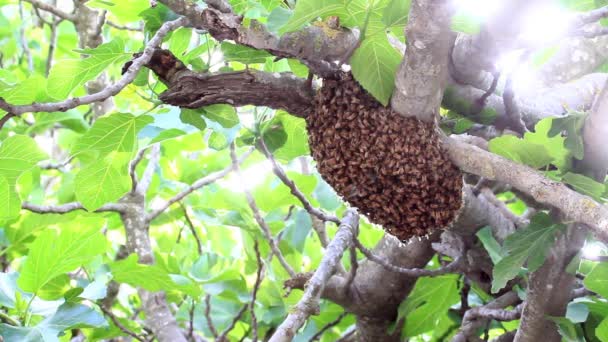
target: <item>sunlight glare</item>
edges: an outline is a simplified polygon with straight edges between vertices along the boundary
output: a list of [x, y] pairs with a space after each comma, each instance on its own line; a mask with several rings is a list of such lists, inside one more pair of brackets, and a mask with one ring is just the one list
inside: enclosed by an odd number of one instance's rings
[[498, 10], [501, 5], [502, 0], [454, 0], [455, 7], [459, 10], [467, 14], [480, 19], [486, 19], [493, 15]]
[[497, 69], [501, 72], [501, 76], [505, 81], [507, 76], [510, 74], [514, 91], [517, 95], [528, 94], [533, 92], [540, 87], [540, 78], [536, 70], [527, 62], [522, 60], [524, 57], [524, 50], [517, 50], [508, 53], [499, 58], [495, 65]]
[[255, 164], [241, 171], [242, 179], [241, 181], [235, 172], [228, 177], [217, 182], [223, 187], [225, 187], [234, 192], [239, 192], [243, 191], [243, 185], [246, 189], [250, 190], [263, 183], [267, 176], [272, 173], [272, 165], [268, 159]]
[[603, 255], [606, 251], [604, 246], [602, 243], [596, 242], [589, 242], [591, 243], [586, 243], [584, 247], [582, 249], [582, 256], [585, 258], [592, 259], [599, 256]]
[[565, 35], [573, 18], [572, 14], [563, 8], [553, 5], [543, 5], [532, 8], [526, 13], [522, 19], [522, 24], [520, 34], [520, 39], [527, 44], [545, 44], [554, 42]]

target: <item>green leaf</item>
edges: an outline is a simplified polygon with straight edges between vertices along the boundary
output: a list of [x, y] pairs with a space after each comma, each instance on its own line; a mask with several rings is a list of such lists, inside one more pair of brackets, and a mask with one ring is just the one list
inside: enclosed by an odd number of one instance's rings
[[180, 120], [184, 123], [189, 124], [201, 130], [205, 129], [207, 125], [200, 111], [192, 109], [182, 108], [180, 115]]
[[603, 297], [608, 299], [608, 263], [598, 263], [593, 269], [585, 278], [584, 283], [585, 287], [590, 290], [597, 293]]
[[131, 254], [125, 259], [114, 262], [109, 265], [113, 276], [113, 280], [120, 283], [125, 283], [137, 287], [141, 287], [149, 291], [154, 291], [169, 290], [173, 289], [176, 285], [166, 271], [159, 267], [154, 265], [139, 264], [137, 260], [137, 254]]
[[293, 14], [285, 26], [284, 26], [279, 30], [280, 34], [297, 30], [306, 24], [317, 18], [338, 14], [344, 11], [344, 2], [340, 0], [301, 0], [296, 2], [296, 5]]
[[577, 191], [583, 194], [587, 195], [591, 197], [597, 201], [602, 201], [602, 197], [606, 190], [606, 186], [603, 184], [598, 182], [593, 179], [583, 175], [569, 172], [562, 176], [562, 180], [573, 187]]
[[282, 7], [277, 7], [269, 14], [266, 26], [270, 32], [278, 33], [279, 29], [287, 23], [294, 12], [290, 10]]
[[36, 342], [44, 341], [45, 342], [59, 342], [58, 336], [64, 331], [77, 328], [96, 327], [100, 327], [107, 324], [103, 316], [92, 308], [81, 304], [67, 302], [60, 306], [55, 313], [55, 314], [45, 319], [33, 327], [16, 327], [5, 324], [0, 324], [0, 333], [5, 341]]
[[37, 293], [37, 296], [45, 300], [55, 300], [63, 297], [64, 293], [69, 290], [70, 286], [70, 277], [66, 274], [60, 274], [60, 275], [50, 280], [43, 286], [40, 289]]
[[396, 26], [401, 27], [406, 25], [408, 18], [409, 11], [411, 0], [391, 0], [387, 7], [384, 10], [382, 21], [387, 27], [391, 27]]
[[569, 151], [564, 146], [564, 137], [557, 135], [552, 137], [549, 133], [552, 125], [552, 118], [545, 118], [536, 124], [533, 132], [529, 132], [525, 133], [524, 138], [528, 142], [544, 146], [547, 150], [549, 154], [553, 159], [551, 163], [560, 169], [564, 169], [569, 165], [570, 161]]
[[272, 57], [269, 53], [263, 50], [259, 50], [251, 48], [246, 46], [233, 44], [226, 42], [221, 42], [221, 48], [222, 52], [226, 61], [231, 61], [246, 64], [264, 63], [267, 57]]
[[151, 140], [150, 145], [159, 142], [166, 140], [173, 139], [187, 134], [187, 133], [179, 129], [173, 128], [161, 131], [158, 135]]
[[94, 211], [107, 203], [114, 202], [121, 198], [124, 194], [130, 190], [131, 182], [127, 172], [114, 162], [103, 159], [85, 166], [76, 176], [75, 181], [75, 195], [79, 202], [89, 211]]
[[72, 111], [62, 112], [54, 112], [50, 113], [46, 112], [34, 113], [35, 123], [28, 128], [27, 132], [38, 132], [43, 131], [60, 122], [62, 125], [79, 133], [85, 133], [89, 127], [88, 123], [83, 119], [82, 114], [75, 110]]
[[173, 32], [170, 38], [169, 43], [169, 50], [176, 56], [178, 56], [178, 58], [184, 54], [190, 43], [192, 36], [192, 28], [181, 27]]
[[596, 336], [603, 342], [608, 342], [608, 317], [605, 317], [596, 328], [595, 331]]
[[113, 64], [120, 64], [125, 62], [132, 56], [124, 51], [124, 42], [120, 39], [115, 39], [112, 41], [101, 45], [94, 49], [84, 49], [80, 52], [90, 55], [88, 58], [63, 60], [54, 63], [49, 75], [47, 89], [48, 95], [56, 99], [65, 99], [76, 88], [83, 85], [88, 81], [92, 80]]
[[489, 150], [494, 153], [498, 154], [509, 159], [525, 164], [535, 168], [540, 168], [549, 164], [553, 161], [553, 157], [550, 155], [548, 150], [542, 145], [530, 142], [512, 135], [505, 135], [492, 139], [489, 143]]
[[18, 216], [21, 208], [21, 201], [19, 197], [13, 187], [9, 184], [7, 178], [0, 174], [0, 203], [3, 203], [0, 207], [0, 221], [9, 219]]
[[584, 145], [582, 131], [586, 117], [586, 113], [572, 112], [567, 115], [562, 117], [552, 118], [552, 123], [550, 131], [548, 133], [549, 136], [555, 136], [562, 133], [565, 133], [565, 139], [564, 146], [570, 150], [575, 159], [583, 160], [584, 154]]
[[149, 2], [143, 1], [130, 1], [108, 0], [94, 0], [87, 2], [87, 6], [93, 8], [98, 8], [107, 10], [113, 14], [118, 20], [118, 22], [124, 24], [140, 20], [140, 13], [145, 10], [150, 8]]
[[585, 342], [584, 334], [581, 327], [578, 325], [576, 325], [566, 318], [562, 317], [550, 317], [548, 318], [557, 324], [559, 334], [562, 336], [565, 341], [570, 342]]
[[207, 118], [218, 123], [225, 128], [229, 128], [233, 127], [239, 123], [240, 121], [234, 107], [229, 105], [221, 104], [212, 105], [200, 108], [201, 114]]
[[35, 74], [13, 86], [0, 90], [0, 96], [7, 102], [14, 105], [21, 105], [30, 104], [47, 96], [46, 95], [45, 89], [47, 81], [44, 77]]
[[306, 127], [306, 121], [301, 118], [294, 117], [283, 111], [278, 111], [275, 118], [281, 121], [284, 130], [287, 136], [283, 145], [274, 151], [274, 156], [278, 159], [284, 161], [289, 161], [298, 156], [308, 155], [310, 152], [308, 144], [308, 137]]
[[100, 152], [100, 156], [104, 156], [113, 152], [133, 152], [136, 146], [138, 132], [145, 126], [153, 122], [153, 118], [147, 115], [137, 116], [126, 113], [115, 113], [98, 119], [93, 125], [89, 131], [80, 138], [72, 150], [72, 154], [77, 154], [84, 151], [92, 150]]
[[482, 243], [484, 247], [488, 253], [494, 264], [497, 264], [504, 256], [502, 253], [501, 247], [492, 234], [491, 227], [487, 226], [482, 229], [478, 231], [476, 235]]
[[459, 10], [453, 15], [451, 29], [456, 32], [465, 33], [465, 34], [474, 35], [480, 32], [482, 24], [482, 22], [480, 18], [473, 16], [469, 14], [463, 10]]
[[527, 268], [531, 272], [537, 270], [544, 262], [546, 255], [553, 243], [557, 232], [562, 231], [565, 226], [560, 224], [554, 224], [549, 216], [545, 213], [541, 212], [533, 217], [530, 223], [526, 228], [518, 230], [514, 233], [507, 237], [503, 246], [502, 253], [506, 256], [499, 261], [495, 266], [493, 272], [492, 293], [496, 293], [505, 286], [508, 281], [516, 277], [526, 260], [528, 260]]
[[40, 150], [35, 140], [27, 136], [21, 135], [14, 135], [4, 140], [0, 148], [0, 175], [4, 176], [9, 184], [9, 185], [13, 186], [20, 175], [24, 172], [34, 167], [36, 163], [47, 158], [46, 154]]
[[98, 219], [81, 219], [63, 227], [59, 232], [52, 229], [43, 231], [31, 245], [29, 254], [22, 268], [18, 282], [19, 287], [25, 291], [36, 293], [54, 278], [62, 274], [67, 273], [89, 262], [96, 256], [103, 253], [106, 247], [106, 239], [100, 232], [103, 222]]
[[46, 154], [41, 151], [36, 143], [32, 138], [22, 135], [15, 135], [5, 139], [0, 147], [0, 204], [0, 220], [7, 219], [18, 216], [21, 206], [21, 200], [16, 190], [17, 179], [25, 172], [35, 167], [36, 163], [47, 158]]
[[356, 50], [350, 60], [353, 75], [358, 82], [381, 103], [386, 106], [392, 94], [394, 87], [394, 80], [395, 74], [401, 60], [401, 54], [390, 45], [385, 34], [379, 34], [366, 38]]
[[398, 320], [405, 317], [405, 323], [403, 332], [405, 336], [412, 337], [433, 330], [440, 319], [447, 314], [448, 309], [453, 305], [459, 301], [458, 284], [458, 277], [454, 275], [447, 275], [431, 278], [421, 278], [417, 281], [413, 291], [404, 302], [401, 303], [398, 310]]

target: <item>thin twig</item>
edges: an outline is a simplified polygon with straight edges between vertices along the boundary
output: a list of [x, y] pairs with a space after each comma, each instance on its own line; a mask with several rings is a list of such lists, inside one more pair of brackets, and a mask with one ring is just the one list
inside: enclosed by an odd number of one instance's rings
[[48, 77], [53, 63], [54, 52], [55, 52], [57, 41], [57, 30], [58, 22], [53, 22], [50, 26], [50, 30], [49, 47], [48, 49], [47, 56], [45, 72], [46, 77]]
[[113, 313], [102, 305], [98, 306], [102, 312], [111, 319], [115, 326], [120, 330], [126, 334], [139, 341], [143, 342], [147, 342], [146, 338], [132, 331], [123, 325]]
[[326, 331], [332, 328], [340, 323], [344, 317], [345, 317], [349, 314], [346, 312], [344, 312], [338, 316], [335, 320], [330, 322], [327, 324], [308, 340], [311, 342], [319, 340]]
[[235, 316], [228, 327], [218, 336], [217, 341], [220, 342], [229, 341], [225, 338], [234, 328], [236, 324], [241, 318], [244, 313], [247, 309], [249, 305], [245, 304], [239, 311]]
[[291, 277], [295, 277], [296, 273], [285, 259], [279, 248], [276, 240], [272, 235], [270, 228], [262, 216], [253, 196], [244, 184], [240, 169], [238, 160], [236, 154], [235, 145], [233, 142], [230, 146], [230, 153], [234, 170], [240, 179], [248, 204], [253, 213], [254, 218], [260, 227], [265, 238], [269, 244], [272, 252], [277, 258], [280, 263]]
[[211, 297], [208, 293], [205, 297], [205, 310], [204, 314], [208, 327], [211, 332], [213, 336], [213, 337], [217, 339], [219, 335], [213, 323], [210, 315], [211, 305], [210, 301]]
[[73, 13], [68, 13], [54, 6], [39, 0], [22, 0], [29, 3], [41, 10], [51, 13], [56, 16], [62, 19], [74, 22], [76, 21], [76, 17]]
[[258, 241], [257, 238], [254, 242], [254, 249], [257, 263], [258, 267], [256, 277], [256, 279], [252, 293], [252, 298], [249, 309], [251, 316], [252, 340], [253, 342], [257, 342], [258, 336], [258, 331], [257, 318], [255, 314], [255, 305], [258, 291], [261, 284], [263, 278], [264, 266], [263, 261], [260, 254]]
[[137, 32], [141, 32], [143, 29], [143, 25], [140, 24], [140, 27], [130, 27], [125, 25], [121, 25], [108, 20], [106, 20], [106, 23], [111, 27], [115, 28], [115, 29], [131, 31]]
[[356, 332], [356, 329], [354, 328], [349, 330], [335, 342], [341, 342], [352, 341], [351, 339]]
[[136, 172], [136, 168], [139, 163], [143, 160], [145, 153], [149, 146], [139, 150], [129, 164], [129, 173], [132, 183], [132, 192], [133, 190], [134, 192], [137, 187], [138, 181]]
[[500, 76], [500, 72], [496, 70], [492, 72], [493, 80], [489, 89], [476, 100], [471, 111], [471, 115], [477, 115], [482, 112], [486, 104], [487, 100], [496, 90]]
[[[135, 193], [136, 192], [142, 195], [146, 193], [151, 183], [154, 172], [158, 166], [160, 157], [160, 146], [158, 142], [152, 146], [149, 156], [149, 161], [140, 180], [135, 189]], [[132, 171], [135, 172], [135, 170]]]
[[370, 260], [382, 266], [388, 270], [397, 273], [405, 274], [412, 277], [423, 277], [427, 276], [430, 277], [437, 276], [449, 273], [453, 273], [461, 267], [463, 262], [463, 256], [460, 256], [455, 259], [449, 264], [440, 268], [431, 270], [415, 268], [405, 268], [398, 266], [392, 264], [386, 260], [376, 255], [370, 250], [363, 246], [359, 240], [355, 237], [354, 242], [355, 246]]
[[[210, 174], [204, 177], [199, 179], [192, 184], [164, 203], [155, 210], [151, 211], [146, 217], [146, 221], [150, 222], [163, 212], [169, 207], [173, 204], [178, 202], [188, 195], [197, 190], [222, 178], [232, 171], [234, 166], [230, 165], [224, 169]], [[253, 148], [243, 154], [239, 160], [238, 159], [238, 164], [240, 164], [253, 152]]]
[[345, 289], [349, 291], [351, 290], [351, 286], [356, 276], [358, 268], [357, 251], [357, 249], [355, 245], [351, 245], [349, 249], [351, 267], [347, 281], [345, 285]]
[[185, 206], [180, 202], [179, 203], [179, 204], [182, 209], [184, 217], [188, 226], [189, 227], [192, 234], [195, 239], [197, 245], [197, 249], [199, 256], [202, 256], [203, 252], [202, 247], [202, 243], [199, 236], [195, 226], [194, 226], [193, 222], [190, 217]]
[[34, 70], [33, 62], [33, 58], [31, 52], [29, 48], [27, 39], [25, 35], [25, 23], [23, 9], [23, 5], [21, 1], [19, 1], [19, 14], [21, 18], [22, 25], [20, 26], [19, 33], [20, 43], [30, 71], [30, 72]]
[[194, 319], [195, 303], [192, 299], [191, 304], [191, 305], [189, 309], [189, 322], [187, 336], [189, 341], [193, 341], [194, 339]]
[[339, 225], [340, 221], [337, 217], [328, 214], [318, 209], [313, 207], [303, 194], [297, 187], [294, 182], [290, 179], [288, 177], [282, 168], [278, 164], [262, 139], [260, 139], [259, 142], [260, 147], [264, 155], [270, 160], [273, 167], [273, 171], [278, 178], [289, 188], [291, 192], [302, 204], [306, 211], [324, 221], [331, 221]]

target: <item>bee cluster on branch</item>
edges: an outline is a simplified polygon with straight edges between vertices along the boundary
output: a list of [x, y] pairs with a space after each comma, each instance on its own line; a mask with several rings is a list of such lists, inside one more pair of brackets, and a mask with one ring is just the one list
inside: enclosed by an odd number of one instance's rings
[[382, 225], [387, 232], [404, 241], [416, 236], [424, 236], [436, 230], [447, 227], [456, 217], [462, 205], [462, 173], [450, 160], [440, 144], [439, 133], [433, 123], [423, 122], [413, 117], [405, 117], [380, 104], [355, 81], [350, 73], [343, 73], [336, 79], [324, 79], [323, 84], [316, 97], [314, 113], [307, 117], [310, 147], [320, 173], [336, 192], [352, 205], [356, 207], [374, 223]]

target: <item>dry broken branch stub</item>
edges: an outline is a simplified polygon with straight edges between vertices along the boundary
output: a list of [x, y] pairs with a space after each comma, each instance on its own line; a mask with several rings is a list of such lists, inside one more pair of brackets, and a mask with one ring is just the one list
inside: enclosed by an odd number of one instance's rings
[[357, 208], [373, 222], [383, 225], [388, 232], [403, 241], [415, 236], [423, 236], [448, 226], [457, 215], [462, 203], [462, 176], [457, 167], [453, 165], [440, 145], [439, 135], [433, 123], [426, 123], [413, 118], [406, 118], [383, 106], [369, 95], [349, 74], [343, 74], [337, 79], [326, 79], [316, 98], [315, 111], [307, 117], [310, 147], [320, 173], [323, 177], [344, 199]]

